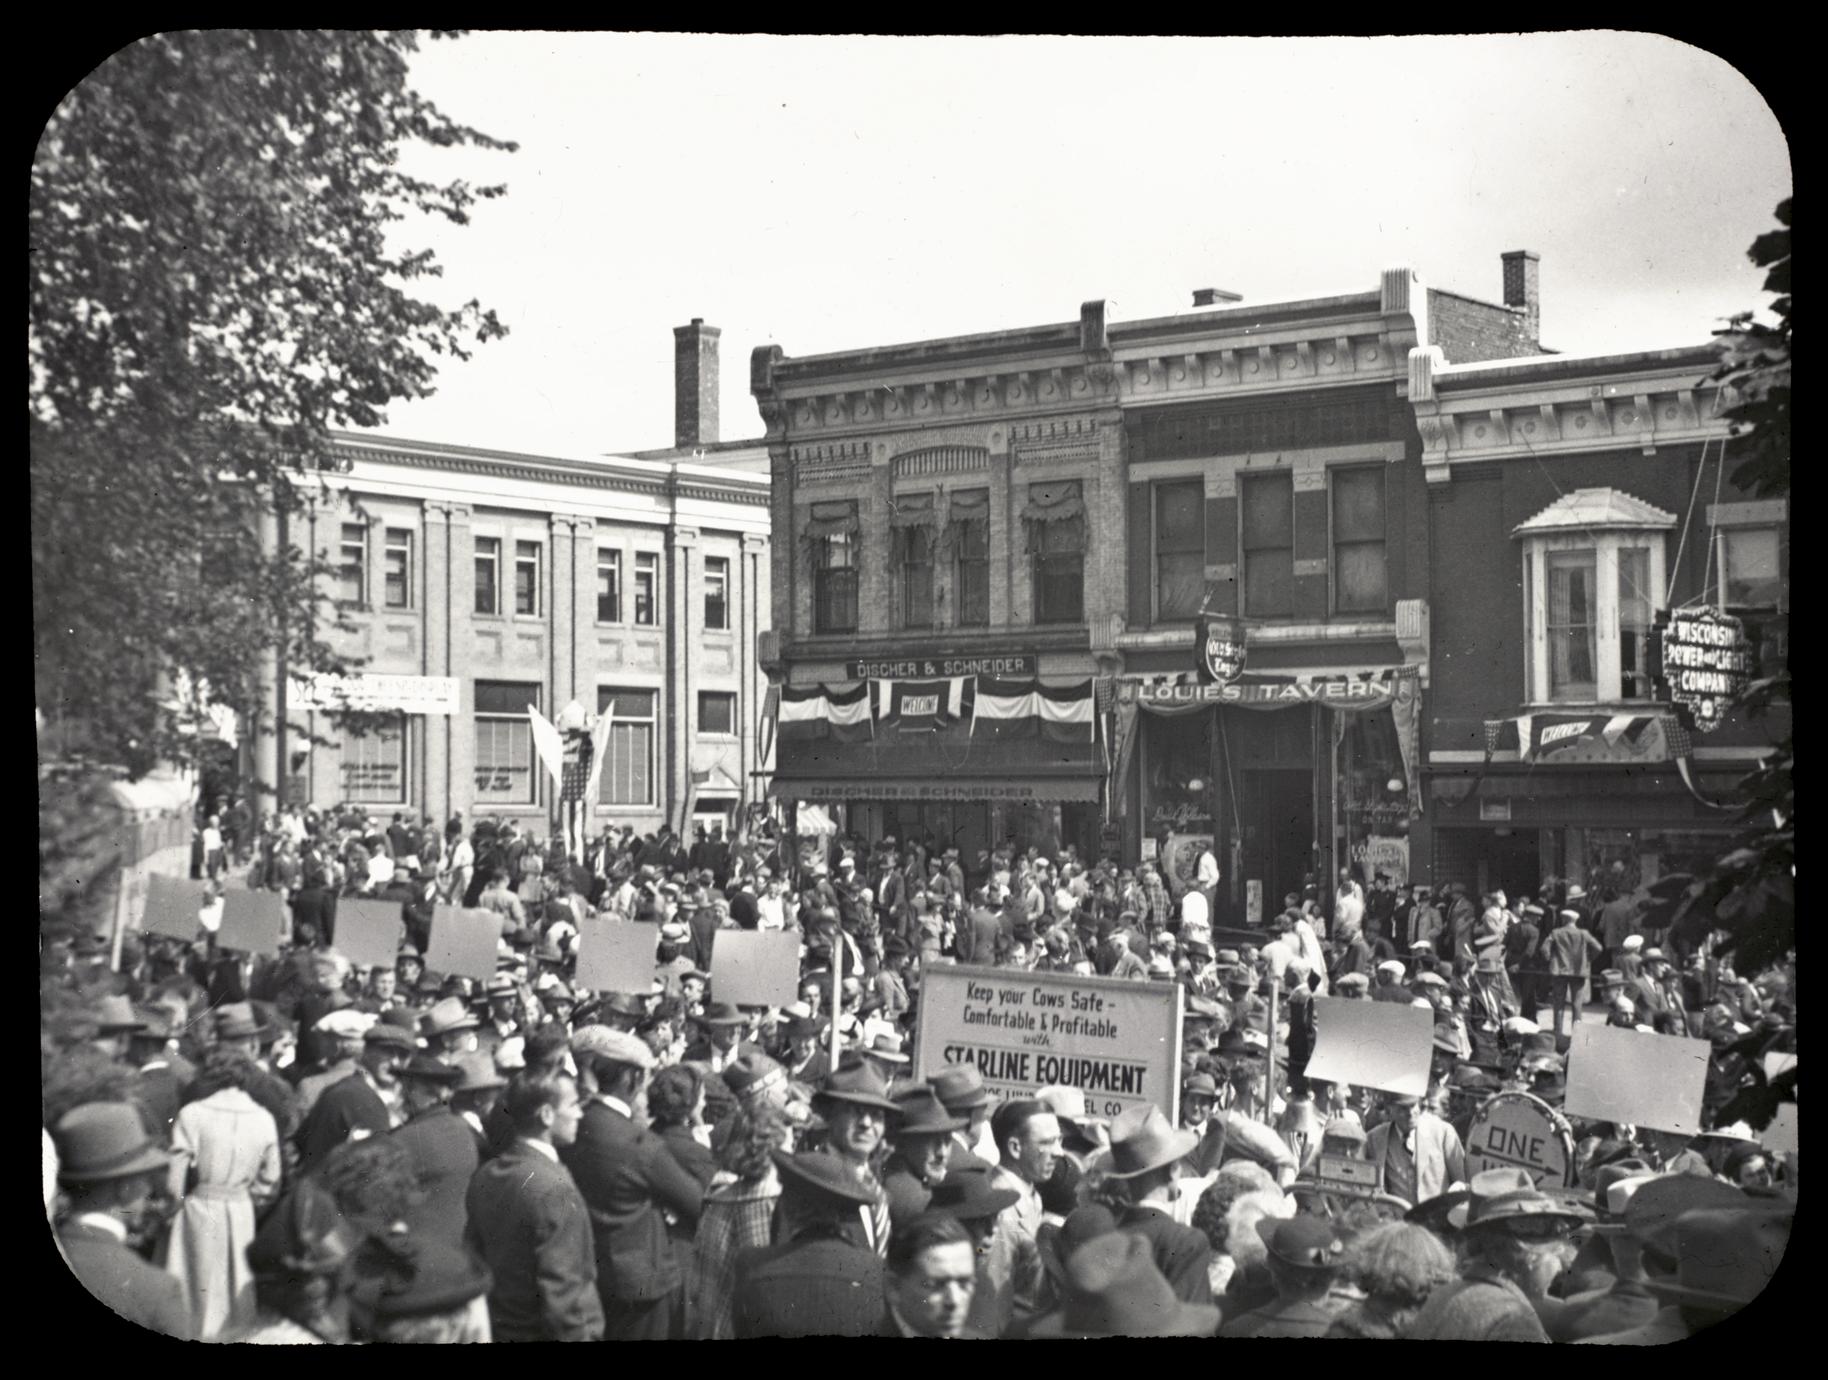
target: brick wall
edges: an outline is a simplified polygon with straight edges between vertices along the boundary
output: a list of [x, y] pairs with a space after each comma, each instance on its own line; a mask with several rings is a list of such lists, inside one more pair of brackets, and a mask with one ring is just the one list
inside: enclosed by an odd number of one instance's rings
[[1432, 343], [1440, 346], [1451, 364], [1532, 356], [1541, 353], [1540, 343], [1532, 332], [1527, 309], [1486, 303], [1439, 290], [1429, 289], [1429, 331]]

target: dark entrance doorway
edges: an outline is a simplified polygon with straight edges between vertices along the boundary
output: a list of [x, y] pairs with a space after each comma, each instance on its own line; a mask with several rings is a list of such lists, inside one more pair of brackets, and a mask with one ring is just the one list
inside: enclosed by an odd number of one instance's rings
[[1300, 892], [1304, 875], [1311, 870], [1314, 833], [1312, 775], [1308, 770], [1258, 769], [1243, 772], [1242, 856], [1244, 880], [1263, 880], [1263, 912], [1265, 920], [1282, 910], [1283, 897], [1290, 892]]

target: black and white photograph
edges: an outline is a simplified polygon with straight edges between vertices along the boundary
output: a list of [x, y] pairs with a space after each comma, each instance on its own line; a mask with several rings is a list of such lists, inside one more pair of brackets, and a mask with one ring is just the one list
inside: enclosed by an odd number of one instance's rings
[[28, 378], [44, 1217], [26, 1259], [65, 1336], [97, 1348], [811, 1339], [1339, 1339], [1693, 1347], [1746, 1361], [1799, 1323], [1794, 772], [1790, 631], [1791, 92], [1726, 43], [1633, 30], [1257, 37], [291, 29], [176, 28], [54, 52], [30, 126]]

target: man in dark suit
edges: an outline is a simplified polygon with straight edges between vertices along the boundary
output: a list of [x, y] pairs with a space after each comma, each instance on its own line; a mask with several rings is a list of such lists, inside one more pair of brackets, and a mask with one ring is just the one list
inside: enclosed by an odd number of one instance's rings
[[604, 1328], [588, 1208], [558, 1152], [575, 1142], [583, 1113], [575, 1081], [566, 1074], [530, 1069], [511, 1082], [503, 1102], [517, 1135], [499, 1156], [484, 1162], [471, 1180], [466, 1199], [468, 1244], [489, 1268], [495, 1282], [488, 1296], [493, 1338], [497, 1342], [601, 1340]]
[[893, 1097], [902, 1109], [893, 1140], [894, 1150], [883, 1165], [882, 1182], [887, 1197], [891, 1225], [890, 1248], [892, 1256], [898, 1234], [929, 1208], [933, 1189], [945, 1179], [954, 1151], [954, 1133], [967, 1129], [969, 1117], [949, 1114], [930, 1085], [925, 1082], [898, 1089]]
[[194, 1325], [182, 1283], [173, 1275], [152, 1266], [128, 1243], [136, 1231], [147, 1225], [154, 1187], [170, 1173], [171, 1157], [148, 1133], [137, 1110], [128, 1103], [88, 1103], [69, 1111], [53, 1131], [59, 1162], [59, 1181], [70, 1200], [71, 1212], [57, 1236], [65, 1257], [83, 1287], [115, 1314], [140, 1327], [184, 1341], [194, 1340]]
[[578, 1136], [563, 1156], [589, 1208], [606, 1339], [618, 1340], [665, 1340], [681, 1338], [684, 1327], [684, 1282], [661, 1209], [694, 1223], [702, 1207], [702, 1188], [673, 1158], [664, 1141], [634, 1118], [633, 1111], [655, 1062], [647, 1043], [632, 1035], [595, 1025], [577, 1033], [572, 1052], [587, 1085], [596, 1091], [585, 1107]]
[[1196, 1148], [1201, 1138], [1194, 1131], [1172, 1127], [1158, 1107], [1146, 1105], [1126, 1110], [1111, 1125], [1111, 1165], [1107, 1176], [1127, 1181], [1131, 1202], [1118, 1221], [1121, 1228], [1148, 1241], [1156, 1265], [1182, 1301], [1200, 1306], [1213, 1303], [1209, 1275], [1211, 1244], [1203, 1232], [1180, 1225], [1173, 1216], [1173, 1165]]
[[782, 1061], [790, 1078], [809, 1087], [821, 1083], [830, 1072], [829, 1049], [823, 1037], [828, 1026], [822, 1018], [795, 1014], [791, 1019], [786, 1030], [788, 1045]]
[[466, 1196], [470, 1181], [480, 1163], [478, 1139], [469, 1126], [452, 1112], [448, 1104], [453, 1088], [464, 1080], [464, 1070], [420, 1052], [402, 1067], [400, 1075], [408, 1120], [391, 1133], [393, 1141], [407, 1150], [423, 1198], [409, 1211], [407, 1222], [415, 1236], [435, 1237], [456, 1248], [462, 1244], [467, 1223]]
[[886, 1310], [878, 1335], [894, 1337], [983, 1337], [966, 1326], [976, 1280], [973, 1240], [965, 1226], [944, 1213], [926, 1213], [897, 1228], [890, 1242], [886, 1273]]
[[812, 1153], [791, 1156], [777, 1150], [774, 1159], [782, 1186], [779, 1245], [743, 1250], [735, 1264], [734, 1330], [736, 1338], [871, 1336], [882, 1326], [885, 1296], [882, 1265], [874, 1253], [854, 1243], [850, 1233], [860, 1208], [873, 1201], [874, 1192], [859, 1181], [849, 1166], [832, 1154]]
[[730, 900], [730, 915], [736, 927], [745, 930], [756, 930], [759, 922], [758, 898], [755, 891], [755, 879], [746, 875], [741, 882], [740, 888]]
[[960, 963], [989, 966], [994, 963], [1002, 926], [999, 916], [991, 907], [985, 895], [980, 891], [958, 930], [955, 940], [955, 950]]
[[357, 1071], [322, 1091], [298, 1132], [301, 1172], [310, 1173], [336, 1148], [352, 1138], [387, 1135], [393, 1127], [387, 1099], [397, 1095], [400, 1069], [416, 1051], [412, 1032], [384, 1020], [367, 1030]]

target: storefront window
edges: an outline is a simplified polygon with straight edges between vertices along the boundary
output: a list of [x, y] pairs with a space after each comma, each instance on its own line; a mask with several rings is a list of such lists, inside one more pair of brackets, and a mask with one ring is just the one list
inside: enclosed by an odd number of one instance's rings
[[1386, 708], [1342, 714], [1344, 730], [1338, 779], [1339, 800], [1348, 853], [1367, 882], [1382, 870], [1399, 886], [1407, 880], [1410, 818], [1406, 776], [1392, 711]]
[[1174, 717], [1150, 716], [1146, 730], [1146, 767], [1143, 804], [1146, 835], [1159, 840], [1170, 834], [1212, 834], [1213, 826], [1210, 785], [1212, 714], [1203, 712]]

